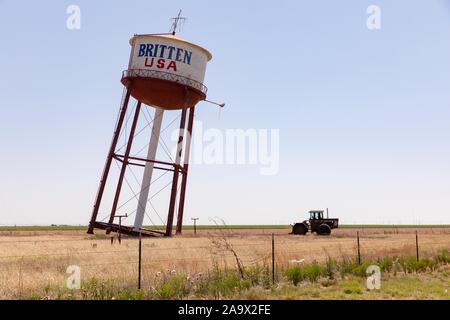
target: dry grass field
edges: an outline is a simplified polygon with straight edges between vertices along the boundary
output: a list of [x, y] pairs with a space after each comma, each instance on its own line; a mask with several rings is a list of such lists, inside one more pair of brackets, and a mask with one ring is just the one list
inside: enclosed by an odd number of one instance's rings
[[[261, 266], [271, 266], [272, 233], [275, 233], [275, 249], [276, 265], [280, 270], [297, 260], [306, 263], [323, 262], [330, 257], [337, 260], [353, 259], [357, 256], [356, 233], [360, 233], [360, 250], [363, 261], [376, 259], [377, 257], [412, 256], [416, 255], [415, 228], [348, 228], [335, 230], [331, 237], [322, 237], [314, 235], [300, 236], [289, 235], [290, 229], [250, 229], [200, 230], [195, 237], [190, 229], [182, 236], [170, 238], [146, 238], [142, 240], [142, 285], [150, 287], [161, 277], [170, 274], [186, 274], [194, 277], [202, 274], [214, 267], [227, 268], [237, 268], [235, 253], [244, 267]], [[122, 287], [135, 288], [137, 282], [138, 262], [138, 239], [122, 238], [121, 245], [116, 239], [113, 243], [99, 231], [97, 235], [91, 237], [82, 231], [61, 231], [0, 231], [0, 299], [30, 298], [34, 293], [50, 292], [54, 288], [64, 288], [68, 276], [66, 272], [68, 265], [80, 266], [82, 282], [95, 278], [101, 281], [111, 281]], [[450, 228], [418, 228], [420, 257], [430, 256], [442, 249], [450, 249]]]

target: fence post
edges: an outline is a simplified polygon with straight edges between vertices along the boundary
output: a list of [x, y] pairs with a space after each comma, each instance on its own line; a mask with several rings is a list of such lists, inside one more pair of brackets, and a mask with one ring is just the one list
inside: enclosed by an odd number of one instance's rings
[[418, 232], [416, 229], [416, 258], [418, 262], [419, 260], [419, 243], [418, 236]]
[[357, 232], [357, 246], [358, 260], [358, 264], [361, 264], [361, 260], [360, 247], [360, 243], [359, 232]]
[[22, 269], [23, 261], [23, 255], [20, 259], [19, 270], [19, 286], [18, 291], [19, 299], [22, 299], [23, 285], [23, 273]]
[[274, 285], [275, 283], [275, 246], [274, 233], [272, 233], [272, 281]]
[[142, 289], [141, 288], [141, 269], [142, 247], [142, 241], [141, 232], [139, 235], [139, 246], [138, 263], [138, 290]]

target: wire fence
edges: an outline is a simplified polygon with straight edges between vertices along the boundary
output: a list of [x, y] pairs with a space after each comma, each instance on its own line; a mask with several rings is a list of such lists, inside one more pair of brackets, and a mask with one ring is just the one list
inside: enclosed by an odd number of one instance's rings
[[207, 272], [213, 267], [228, 268], [236, 268], [237, 258], [244, 267], [259, 265], [271, 269], [274, 275], [276, 270], [293, 263], [310, 263], [323, 261], [328, 258], [341, 259], [353, 259], [360, 262], [373, 261], [379, 258], [397, 256], [414, 256], [418, 259], [434, 254], [440, 250], [450, 249], [450, 234], [445, 232], [441, 233], [415, 233], [383, 235], [365, 234], [357, 230], [353, 236], [340, 237], [334, 236], [330, 237], [281, 235], [245, 236], [216, 235], [212, 237], [190, 237], [166, 239], [145, 238], [140, 240], [133, 238], [122, 238], [120, 243], [117, 238], [95, 239], [18, 239], [2, 237], [0, 241], [0, 296], [19, 296], [27, 292], [50, 286], [65, 286], [68, 276], [68, 266], [79, 266], [84, 280], [95, 278], [118, 281], [127, 287], [149, 286], [159, 274], [173, 273], [196, 274]]

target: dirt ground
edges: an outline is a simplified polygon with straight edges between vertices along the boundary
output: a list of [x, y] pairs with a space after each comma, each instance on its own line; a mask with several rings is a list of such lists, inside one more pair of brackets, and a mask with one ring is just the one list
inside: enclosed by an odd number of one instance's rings
[[[162, 273], [180, 273], [194, 274], [205, 272], [215, 265], [235, 268], [237, 255], [246, 268], [253, 265], [270, 265], [272, 254], [272, 233], [275, 233], [274, 242], [276, 263], [279, 267], [300, 261], [308, 262], [322, 261], [329, 257], [337, 259], [357, 258], [357, 245], [356, 232], [360, 233], [360, 251], [362, 260], [388, 256], [416, 254], [416, 228], [352, 228], [333, 230], [332, 236], [324, 237], [311, 234], [304, 236], [289, 235], [290, 229], [259, 229], [199, 230], [196, 236], [190, 229], [184, 235], [171, 238], [146, 238], [142, 240], [142, 272], [144, 285], [151, 282]], [[75, 265], [80, 267], [82, 279], [113, 279], [125, 285], [135, 286], [137, 276], [138, 254], [138, 240], [133, 238], [123, 238], [120, 245], [115, 235], [113, 244], [110, 238], [100, 231], [95, 235], [91, 236], [82, 231], [2, 231], [0, 235], [0, 298], [22, 297], [33, 291], [48, 287], [64, 286], [69, 275], [66, 273], [68, 266]], [[450, 249], [450, 228], [418, 228], [419, 252], [421, 257], [432, 254], [443, 248]]]

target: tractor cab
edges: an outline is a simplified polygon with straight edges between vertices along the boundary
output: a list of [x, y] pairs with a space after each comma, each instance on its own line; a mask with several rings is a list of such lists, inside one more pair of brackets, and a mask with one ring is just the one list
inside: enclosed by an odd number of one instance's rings
[[324, 211], [322, 210], [311, 210], [310, 212], [309, 210], [310, 216], [310, 220], [323, 220], [324, 218]]

